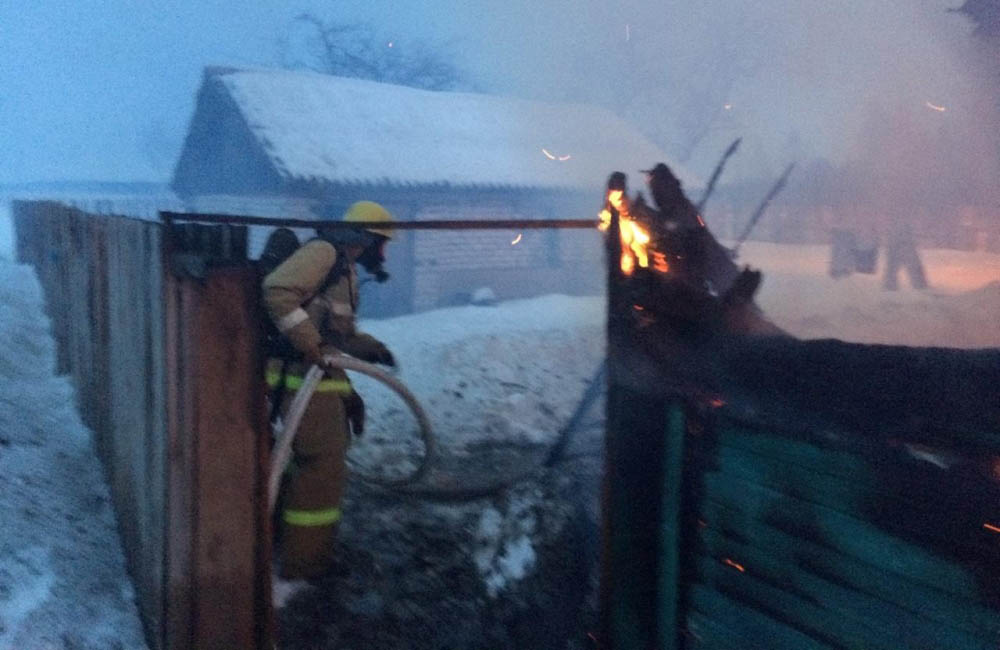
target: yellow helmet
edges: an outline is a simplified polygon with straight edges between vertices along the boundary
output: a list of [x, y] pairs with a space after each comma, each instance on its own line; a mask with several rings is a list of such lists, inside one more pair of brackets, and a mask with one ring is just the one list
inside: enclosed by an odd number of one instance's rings
[[[374, 222], [391, 222], [395, 220], [391, 213], [380, 204], [370, 201], [358, 201], [351, 205], [343, 216], [344, 221], [351, 222], [365, 223]], [[364, 228], [366, 231], [381, 235], [391, 240], [395, 233], [395, 229], [390, 227], [376, 227], [374, 228]]]

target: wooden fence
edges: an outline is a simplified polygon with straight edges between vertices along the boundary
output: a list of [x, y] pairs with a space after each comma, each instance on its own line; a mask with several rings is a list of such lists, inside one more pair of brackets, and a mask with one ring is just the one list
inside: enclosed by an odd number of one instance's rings
[[601, 647], [606, 650], [705, 648], [799, 650], [911, 649], [996, 650], [1000, 642], [1000, 350], [953, 350], [854, 345], [837, 341], [801, 341], [788, 337], [754, 338], [696, 328], [670, 332], [649, 318], [650, 308], [629, 291], [629, 280], [609, 269], [609, 377]]
[[[57, 343], [59, 372], [73, 376], [82, 419], [91, 429], [109, 481], [130, 572], [134, 580], [147, 639], [154, 650], [218, 648], [270, 648], [270, 550], [265, 494], [268, 445], [261, 360], [251, 351], [258, 350], [254, 274], [235, 254], [224, 256], [224, 264], [203, 266], [204, 256], [185, 256], [185, 251], [169, 250], [162, 223], [107, 215], [98, 216], [52, 202], [14, 202], [14, 214], [18, 259], [36, 267]], [[193, 249], [228, 242], [231, 252], [245, 246], [245, 233], [236, 228], [200, 230], [187, 244]]]

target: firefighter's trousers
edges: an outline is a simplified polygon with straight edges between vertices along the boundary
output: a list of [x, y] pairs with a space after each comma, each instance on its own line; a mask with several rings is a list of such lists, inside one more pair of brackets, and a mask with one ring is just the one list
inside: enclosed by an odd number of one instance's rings
[[[294, 441], [292, 460], [279, 502], [281, 533], [280, 564], [282, 577], [289, 579], [315, 577], [327, 571], [332, 560], [335, 534], [341, 515], [341, 504], [347, 479], [346, 456], [350, 435], [342, 396], [351, 392], [350, 383], [344, 378], [325, 378], [321, 381], [304, 414]], [[297, 363], [285, 375], [285, 394], [282, 400], [282, 413], [286, 414], [305, 373]], [[275, 387], [275, 376], [269, 367], [268, 383]]]

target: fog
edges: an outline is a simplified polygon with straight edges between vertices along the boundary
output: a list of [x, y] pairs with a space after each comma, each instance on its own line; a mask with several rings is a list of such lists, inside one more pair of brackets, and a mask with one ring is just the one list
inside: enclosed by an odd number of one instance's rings
[[[797, 241], [817, 243], [833, 227], [865, 230], [877, 215], [882, 238], [893, 220], [908, 219], [934, 235], [933, 245], [964, 246], [956, 232], [959, 222], [994, 234], [1000, 207], [1000, 106], [994, 50], [975, 35], [972, 20], [953, 10], [960, 0], [771, 0], [751, 4], [734, 0], [585, 2], [512, 0], [464, 5], [442, 2], [234, 2], [227, 0], [134, 3], [117, 0], [0, 4], [0, 186], [36, 181], [170, 181], [191, 115], [205, 65], [275, 66], [309, 59], [300, 14], [309, 13], [324, 21], [367, 25], [397, 51], [430, 48], [458, 66], [466, 89], [545, 100], [600, 104], [624, 116], [670, 157], [707, 179], [723, 150], [736, 136], [743, 139], [739, 152], [728, 162], [722, 183], [749, 187], [744, 204], [726, 206], [724, 188], [705, 216], [723, 238], [740, 226], [725, 210], [742, 218], [789, 162], [798, 164], [783, 197], [833, 214], [832, 221]], [[767, 240], [783, 233], [776, 206], [752, 235]], [[626, 170], [635, 188], [641, 185], [637, 170]]]
[[[248, 4], [225, 1], [136, 3], [113, 1], [18, 3], [4, 0], [0, 9], [0, 146], [4, 152], [0, 183], [42, 180], [167, 180], [180, 147], [204, 65], [277, 65], [296, 47], [296, 16], [306, 11], [328, 20], [369, 24], [398, 48], [428, 43], [450, 54], [476, 87], [488, 92], [606, 104], [625, 114], [672, 155], [707, 176], [721, 150], [736, 135], [745, 137], [741, 154], [731, 162], [727, 178], [775, 176], [790, 160], [826, 159], [836, 165], [855, 161], [871, 170], [894, 164], [903, 175], [913, 158], [934, 157], [969, 170], [971, 189], [978, 190], [997, 173], [996, 102], [977, 63], [971, 23], [961, 14], [947, 12], [957, 0], [852, 0], [837, 3], [779, 0], [751, 4], [728, 0], [599, 3], [514, 1], [464, 7], [438, 1], [403, 3], [263, 2]], [[886, 145], [904, 142], [910, 146], [891, 153]]]

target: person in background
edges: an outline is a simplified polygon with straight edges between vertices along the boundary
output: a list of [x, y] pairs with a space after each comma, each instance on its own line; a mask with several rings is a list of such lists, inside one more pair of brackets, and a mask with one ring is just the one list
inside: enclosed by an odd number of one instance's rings
[[890, 233], [886, 245], [886, 265], [882, 288], [893, 291], [898, 289], [898, 276], [900, 267], [904, 268], [909, 278], [911, 286], [916, 289], [926, 289], [928, 285], [923, 265], [917, 250], [914, 236], [911, 228], [908, 224], [900, 223], [895, 226]]
[[[364, 361], [395, 366], [394, 356], [382, 342], [357, 330], [355, 321], [359, 302], [359, 285], [355, 264], [360, 264], [382, 282], [389, 276], [382, 270], [386, 246], [395, 232], [389, 228], [365, 225], [390, 223], [394, 218], [382, 205], [369, 201], [358, 201], [345, 212], [344, 221], [358, 224], [356, 228], [318, 229], [318, 237], [306, 242], [262, 280], [263, 300], [270, 318], [294, 351], [286, 359], [268, 359], [267, 378], [271, 389], [291, 394], [300, 386], [307, 371], [313, 363], [326, 369], [326, 376], [320, 383], [304, 415], [294, 442], [292, 463], [278, 506], [280, 510], [279, 575], [286, 580], [315, 578], [329, 572], [333, 558], [333, 544], [341, 513], [341, 504], [347, 479], [346, 456], [350, 434], [361, 435], [364, 425], [364, 404], [343, 370], [330, 367], [326, 357], [344, 352]], [[286, 410], [292, 399], [281, 399], [281, 410]]]

